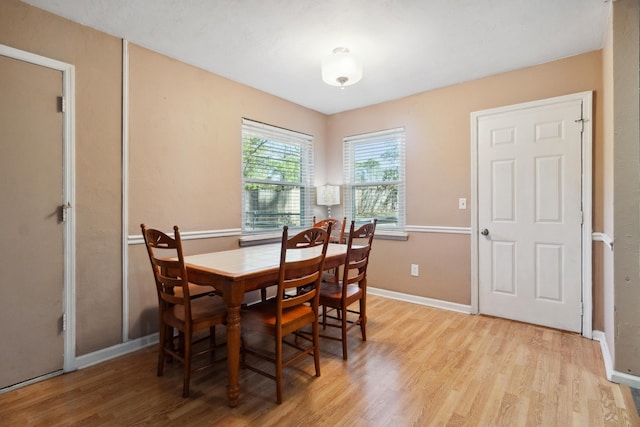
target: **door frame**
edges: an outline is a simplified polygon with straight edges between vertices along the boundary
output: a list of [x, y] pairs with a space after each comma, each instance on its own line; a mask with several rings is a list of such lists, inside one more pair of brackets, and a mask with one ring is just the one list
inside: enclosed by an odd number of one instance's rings
[[[76, 368], [75, 348], [76, 344], [75, 327], [76, 323], [75, 286], [76, 247], [75, 242], [75, 122], [75, 66], [49, 58], [0, 44], [0, 55], [62, 72], [62, 95], [64, 99], [62, 134], [63, 140], [63, 203], [68, 205], [71, 209], [66, 209], [66, 220], [63, 225], [63, 255], [64, 259], [63, 274], [63, 325], [64, 353], [63, 372], [69, 372]], [[35, 382], [56, 374], [52, 373], [17, 385], [12, 387], [22, 386], [31, 382]]]
[[592, 335], [593, 298], [592, 293], [592, 169], [593, 123], [592, 104], [593, 96], [592, 91], [583, 92], [484, 110], [471, 113], [471, 314], [479, 314], [479, 241], [478, 234], [479, 230], [478, 213], [478, 121], [482, 117], [570, 101], [582, 101], [582, 118], [583, 122], [582, 145], [582, 202], [583, 220], [581, 236], [582, 258], [582, 282], [581, 286], [582, 296], [582, 336], [591, 339]]

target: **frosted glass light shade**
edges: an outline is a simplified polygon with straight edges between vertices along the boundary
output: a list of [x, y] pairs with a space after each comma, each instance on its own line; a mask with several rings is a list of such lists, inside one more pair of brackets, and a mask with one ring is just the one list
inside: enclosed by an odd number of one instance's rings
[[317, 188], [317, 205], [324, 206], [331, 206], [340, 204], [340, 187], [336, 185], [325, 185]]
[[322, 78], [324, 82], [330, 85], [343, 87], [355, 84], [362, 79], [362, 63], [346, 48], [335, 48], [332, 54], [324, 58], [321, 65], [322, 73]]

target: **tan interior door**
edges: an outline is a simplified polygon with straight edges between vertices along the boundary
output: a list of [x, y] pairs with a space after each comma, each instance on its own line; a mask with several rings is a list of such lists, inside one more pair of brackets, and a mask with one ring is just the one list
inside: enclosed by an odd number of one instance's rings
[[479, 309], [481, 313], [577, 332], [581, 332], [582, 318], [582, 158], [582, 104], [580, 100], [549, 101], [549, 104], [526, 108], [517, 107], [481, 117], [478, 123], [478, 247]]
[[62, 324], [64, 281], [63, 224], [60, 217], [63, 194], [63, 117], [58, 108], [58, 98], [62, 93], [62, 72], [0, 55], [0, 196], [3, 212], [0, 228], [0, 274], [2, 286], [2, 309], [0, 313], [0, 335], [3, 339], [0, 373], [0, 388], [9, 386], [63, 369], [64, 347]]

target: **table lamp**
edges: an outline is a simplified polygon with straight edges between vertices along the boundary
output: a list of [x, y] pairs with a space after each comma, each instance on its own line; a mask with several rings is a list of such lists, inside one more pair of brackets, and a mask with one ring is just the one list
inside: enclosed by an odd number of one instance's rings
[[340, 187], [336, 185], [326, 185], [317, 187], [317, 205], [322, 206], [327, 206], [328, 213], [328, 217], [331, 218], [331, 206], [340, 204]]

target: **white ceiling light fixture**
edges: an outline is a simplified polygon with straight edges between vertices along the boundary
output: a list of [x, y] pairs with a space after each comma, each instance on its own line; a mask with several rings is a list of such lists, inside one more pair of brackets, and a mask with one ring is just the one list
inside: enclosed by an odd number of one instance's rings
[[346, 48], [342, 47], [338, 47], [334, 49], [332, 54], [324, 58], [321, 65], [323, 82], [333, 86], [340, 86], [343, 90], [345, 86], [349, 86], [354, 84], [361, 80], [362, 76], [362, 63]]

